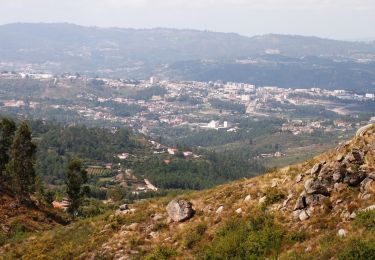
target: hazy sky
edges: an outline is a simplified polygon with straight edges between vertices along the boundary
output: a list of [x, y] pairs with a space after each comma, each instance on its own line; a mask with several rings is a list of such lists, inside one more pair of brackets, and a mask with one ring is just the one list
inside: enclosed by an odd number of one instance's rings
[[245, 35], [253, 35], [271, 33], [311, 35], [340, 39], [375, 39], [375, 0], [0, 0], [0, 24], [19, 22], [66, 22], [84, 25], [107, 27], [111, 26], [120, 27], [147, 28], [159, 27], [199, 29], [226, 32], [235, 32]]

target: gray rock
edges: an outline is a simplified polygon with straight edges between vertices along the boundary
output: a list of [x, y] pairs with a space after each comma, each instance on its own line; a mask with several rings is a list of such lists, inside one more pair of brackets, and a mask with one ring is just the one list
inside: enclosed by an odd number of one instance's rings
[[373, 173], [369, 173], [368, 176], [370, 179], [375, 180], [375, 172], [371, 172]]
[[251, 199], [251, 195], [247, 195], [244, 200], [244, 202], [249, 202]]
[[185, 200], [177, 199], [179, 200], [174, 200], [170, 201], [166, 208], [168, 215], [173, 221], [177, 222], [181, 222], [186, 220], [190, 218], [194, 215], [194, 211], [192, 207], [192, 203], [189, 202]]
[[346, 161], [353, 164], [363, 164], [363, 159], [364, 155], [361, 151], [354, 149], [348, 153], [345, 157], [345, 161]]
[[310, 172], [311, 174], [315, 174], [319, 173], [320, 169], [321, 171], [322, 164], [320, 163], [318, 163], [314, 165]]
[[327, 197], [321, 194], [310, 194], [312, 195], [307, 195], [306, 198], [306, 204], [309, 206], [313, 206], [320, 205], [323, 201]]
[[307, 207], [306, 198], [304, 196], [300, 196], [297, 200], [293, 210], [296, 211], [294, 210], [299, 210], [303, 209]]
[[310, 179], [306, 181], [304, 185], [306, 193], [309, 195], [316, 194], [321, 194], [327, 196], [329, 196], [330, 195], [328, 191], [327, 187], [325, 187], [321, 181], [317, 180]]
[[241, 214], [242, 213], [242, 209], [240, 208], [239, 208], [235, 211], [237, 214]]
[[350, 186], [358, 186], [366, 177], [367, 176], [365, 172], [361, 171], [354, 173], [347, 172], [343, 180], [343, 183], [345, 183], [349, 185]]
[[224, 208], [225, 207], [221, 205], [221, 206], [218, 207], [216, 211], [216, 214], [221, 214], [223, 212]]
[[293, 213], [293, 218], [296, 220], [300, 219], [299, 218], [299, 214], [300, 214], [302, 210], [297, 210], [293, 211], [292, 215]]
[[347, 236], [347, 231], [343, 229], [340, 229], [338, 232], [338, 236], [342, 238]]
[[303, 175], [302, 174], [298, 174], [300, 175], [297, 175], [296, 179], [296, 183], [300, 183], [303, 179]]
[[272, 187], [273, 188], [277, 187], [278, 183], [277, 180], [272, 180], [271, 188]]
[[339, 192], [345, 190], [347, 188], [347, 184], [341, 183], [335, 183], [334, 186], [334, 190], [338, 191]]
[[260, 198], [258, 202], [260, 204], [262, 204], [266, 202], [267, 197], [265, 196], [264, 196]]
[[304, 221], [308, 219], [309, 219], [310, 216], [309, 215], [306, 210], [302, 210], [299, 215], [299, 219], [300, 221]]
[[336, 157], [336, 161], [338, 162], [342, 162], [344, 160], [344, 156], [340, 154]]
[[156, 221], [158, 221], [163, 219], [163, 215], [161, 214], [156, 214], [153, 216], [153, 220]]
[[332, 176], [332, 180], [336, 183], [336, 182], [340, 182], [342, 180], [342, 176], [340, 172], [334, 172]]
[[119, 207], [119, 208], [121, 211], [128, 210], [129, 209], [128, 204], [124, 204]]
[[371, 192], [371, 188], [373, 181], [373, 180], [368, 177], [366, 178], [361, 182], [360, 187], [361, 185], [360, 190], [363, 192]]
[[375, 204], [370, 206], [368, 206], [367, 208], [360, 210], [363, 211], [368, 211], [375, 210]]

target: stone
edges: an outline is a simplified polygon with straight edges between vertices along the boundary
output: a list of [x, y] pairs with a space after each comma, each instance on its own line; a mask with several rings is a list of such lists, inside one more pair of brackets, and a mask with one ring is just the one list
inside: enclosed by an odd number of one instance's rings
[[330, 195], [327, 188], [325, 187], [321, 181], [317, 180], [310, 179], [306, 181], [304, 185], [306, 193], [309, 195], [314, 194], [321, 194], [327, 196], [329, 196]]
[[221, 206], [218, 207], [216, 211], [216, 214], [221, 214], [223, 212], [224, 208], [225, 207], [221, 205]]
[[375, 180], [375, 172], [371, 172], [373, 173], [369, 173], [368, 176], [370, 179]]
[[132, 231], [136, 231], [138, 229], [139, 225], [138, 223], [133, 223], [128, 226], [127, 227], [128, 230]]
[[338, 191], [339, 192], [345, 190], [347, 188], [347, 184], [341, 183], [335, 183], [334, 186], [334, 190]]
[[366, 177], [366, 173], [361, 171], [359, 172], [353, 173], [347, 172], [343, 180], [343, 183], [345, 183], [349, 185], [350, 186], [354, 187], [359, 185]]
[[308, 214], [306, 210], [302, 210], [299, 215], [299, 219], [300, 221], [304, 221], [308, 219], [309, 219], [310, 216]]
[[318, 163], [314, 165], [310, 172], [311, 174], [315, 174], [319, 173], [320, 169], [321, 171], [322, 164], [320, 163]]
[[299, 218], [299, 214], [300, 214], [302, 210], [295, 210], [295, 212], [294, 210], [292, 214], [294, 219], [298, 220]]
[[161, 214], [156, 214], [153, 216], [153, 220], [156, 221], [158, 221], [163, 219], [163, 215]]
[[336, 157], [336, 161], [338, 162], [342, 162], [344, 160], [344, 156], [341, 154], [340, 154]]
[[375, 210], [375, 204], [370, 206], [368, 206], [367, 208], [360, 210], [363, 211], [368, 211]]
[[310, 194], [312, 195], [307, 195], [305, 201], [305, 203], [309, 206], [314, 206], [322, 204], [323, 200], [327, 197], [321, 194]]
[[240, 208], [239, 208], [235, 211], [237, 214], [241, 214], [242, 213], [242, 209]]
[[349, 217], [351, 219], [355, 219], [357, 216], [358, 215], [354, 212], [352, 212]]
[[298, 174], [300, 175], [297, 175], [296, 179], [296, 183], [300, 183], [303, 179], [303, 175], [302, 174]]
[[262, 204], [266, 202], [267, 197], [265, 196], [264, 196], [260, 198], [258, 202], [260, 204]]
[[371, 192], [373, 180], [368, 177], [366, 178], [361, 182], [360, 187], [361, 185], [360, 190], [363, 192]]
[[345, 157], [345, 160], [350, 163], [355, 164], [363, 164], [363, 158], [364, 156], [362, 152], [358, 150], [354, 149], [348, 153]]
[[119, 207], [119, 208], [121, 211], [128, 210], [129, 209], [128, 204], [124, 204]]
[[338, 232], [338, 236], [342, 238], [347, 236], [347, 231], [344, 229], [340, 229]]
[[178, 200], [174, 200], [170, 201], [166, 208], [168, 215], [173, 221], [177, 222], [181, 222], [186, 220], [190, 218], [194, 215], [194, 211], [192, 207], [192, 203], [185, 200], [179, 199]]
[[332, 179], [335, 183], [342, 181], [340, 180], [342, 180], [342, 176], [340, 172], [335, 172], [334, 174], [333, 172]]
[[251, 199], [251, 195], [247, 195], [244, 200], [244, 202], [249, 202]]
[[273, 188], [277, 187], [278, 183], [277, 180], [272, 180], [271, 188]]
[[294, 207], [294, 211], [296, 210], [300, 210], [305, 208], [307, 207], [306, 198], [304, 196], [300, 196], [297, 200], [295, 205]]

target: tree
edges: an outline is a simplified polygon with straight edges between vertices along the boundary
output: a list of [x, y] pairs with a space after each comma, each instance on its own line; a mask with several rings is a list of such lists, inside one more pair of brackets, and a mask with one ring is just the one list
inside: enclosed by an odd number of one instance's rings
[[9, 155], [13, 140], [16, 127], [15, 123], [12, 119], [3, 118], [0, 123], [0, 185], [4, 183], [9, 183], [11, 179], [5, 172], [6, 166], [9, 163], [10, 155]]
[[20, 200], [29, 199], [30, 193], [34, 189], [35, 179], [34, 161], [35, 161], [36, 146], [32, 141], [31, 133], [27, 123], [23, 121], [19, 126], [15, 134], [10, 152], [10, 161], [6, 168], [8, 174], [12, 177], [13, 185], [13, 190], [18, 198]]
[[84, 197], [88, 192], [88, 186], [84, 186], [88, 179], [86, 170], [82, 169], [82, 163], [79, 159], [75, 159], [69, 162], [66, 178], [66, 182], [67, 194], [69, 199], [69, 203], [68, 211], [73, 217], [76, 215]]

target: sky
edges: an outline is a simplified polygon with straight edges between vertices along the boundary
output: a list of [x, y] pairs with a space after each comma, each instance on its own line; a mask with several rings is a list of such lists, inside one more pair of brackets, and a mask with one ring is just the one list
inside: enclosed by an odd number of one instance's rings
[[335, 39], [350, 40], [375, 40], [375, 0], [0, 0], [0, 24], [20, 22], [65, 22], [88, 26], [136, 28], [153, 28], [158, 27], [207, 30], [222, 32], [233, 32], [248, 36], [272, 33], [285, 34], [309, 35]]

